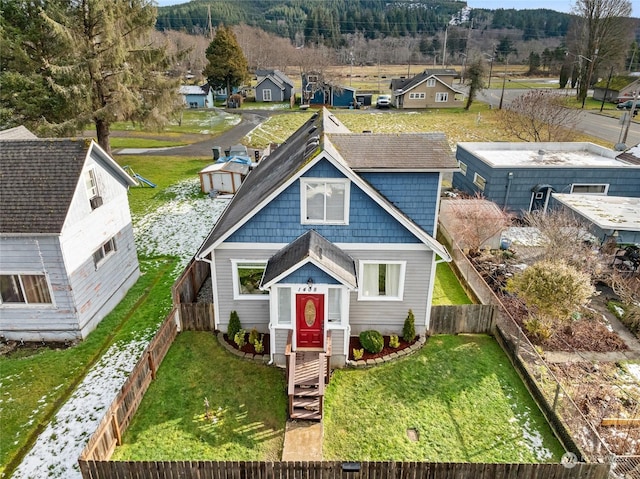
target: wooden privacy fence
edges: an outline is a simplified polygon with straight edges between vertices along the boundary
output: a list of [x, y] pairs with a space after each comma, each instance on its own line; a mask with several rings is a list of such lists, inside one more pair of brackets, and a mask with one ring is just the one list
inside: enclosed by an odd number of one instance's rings
[[196, 261], [194, 256], [191, 260], [183, 272], [172, 287], [172, 296], [174, 305], [185, 303], [195, 303], [198, 294], [203, 284], [210, 275], [210, 268], [209, 264], [203, 261]]
[[[158, 368], [178, 333], [177, 316], [177, 310], [175, 306], [163, 323], [158, 331], [145, 350], [140, 360], [136, 365], [109, 408], [98, 427], [88, 442], [80, 457], [81, 461], [89, 459], [98, 460], [108, 460], [117, 446], [122, 443], [122, 434], [127, 428], [152, 380], [155, 376]], [[101, 477], [117, 477], [117, 476], [102, 476]]]
[[180, 309], [180, 315], [181, 331], [215, 331], [214, 310], [214, 305], [211, 303], [183, 303], [178, 305]]
[[311, 462], [219, 462], [197, 461], [147, 462], [101, 462], [80, 460], [80, 468], [84, 479], [269, 479], [291, 479], [295, 478], [316, 479], [401, 479], [407, 478], [434, 479], [567, 479], [571, 478], [590, 479], [607, 479], [609, 472], [609, 464], [575, 464], [572, 469], [560, 464], [487, 464], [465, 463], [389, 462], [346, 462], [333, 461]]
[[428, 333], [431, 334], [456, 334], [460, 333], [483, 334], [494, 334], [496, 308], [492, 305], [474, 304], [469, 305], [454, 305], [432, 306], [431, 311]]

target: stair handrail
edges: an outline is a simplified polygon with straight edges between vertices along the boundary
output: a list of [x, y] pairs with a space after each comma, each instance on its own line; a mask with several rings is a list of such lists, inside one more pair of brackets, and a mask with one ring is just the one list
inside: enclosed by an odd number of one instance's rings
[[292, 349], [292, 337], [293, 331], [289, 330], [287, 337], [287, 342], [285, 350], [286, 366], [287, 388], [289, 417], [291, 417], [293, 410], [293, 401], [295, 389], [295, 376], [296, 354]]

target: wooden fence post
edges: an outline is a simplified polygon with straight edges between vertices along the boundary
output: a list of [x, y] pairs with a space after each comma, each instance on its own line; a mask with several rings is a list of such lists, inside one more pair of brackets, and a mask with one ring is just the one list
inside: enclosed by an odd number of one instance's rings
[[118, 446], [122, 445], [121, 431], [118, 423], [117, 416], [117, 410], [112, 413], [112, 422], [114, 430], [114, 433], [116, 437], [116, 443]]
[[561, 384], [557, 383], [552, 409], [555, 412], [560, 393], [560, 385]]
[[148, 350], [148, 359], [149, 367], [151, 371], [152, 380], [156, 380], [156, 372], [155, 365], [153, 359], [152, 350]]

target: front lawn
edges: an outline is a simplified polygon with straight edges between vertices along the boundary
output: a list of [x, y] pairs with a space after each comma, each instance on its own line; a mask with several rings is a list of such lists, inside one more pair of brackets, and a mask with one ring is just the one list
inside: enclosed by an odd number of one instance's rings
[[[157, 380], [152, 383], [123, 439], [123, 445], [116, 450], [112, 460], [251, 460], [280, 461], [283, 445], [287, 403], [283, 370], [236, 358], [222, 348], [213, 333], [183, 332], [176, 339], [158, 371]], [[209, 415], [205, 406], [205, 399], [209, 405]]]
[[503, 351], [491, 337], [479, 335], [442, 336], [430, 337], [423, 349], [410, 357], [369, 369], [344, 369], [335, 372], [326, 391], [323, 454], [325, 460], [391, 460], [447, 462], [558, 462], [564, 451]]

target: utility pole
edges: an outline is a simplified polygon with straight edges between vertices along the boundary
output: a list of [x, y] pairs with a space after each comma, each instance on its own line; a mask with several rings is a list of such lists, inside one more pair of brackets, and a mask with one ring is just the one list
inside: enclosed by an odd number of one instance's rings
[[208, 14], [208, 24], [209, 38], [210, 42], [213, 38], [212, 23], [212, 21], [210, 7], [210, 5], [207, 6]]
[[611, 66], [610, 71], [607, 82], [600, 109], [600, 112], [604, 111], [603, 110], [604, 105], [608, 92], [613, 71], [613, 66]]
[[446, 46], [447, 42], [448, 26], [446, 26], [445, 29], [445, 34], [444, 38], [443, 51], [442, 66], [445, 66], [446, 56]]
[[505, 89], [507, 72], [508, 68], [508, 55], [507, 53], [506, 57], [504, 74], [503, 75], [503, 79], [501, 95], [499, 105], [499, 109], [501, 110], [503, 106], [503, 102]]

